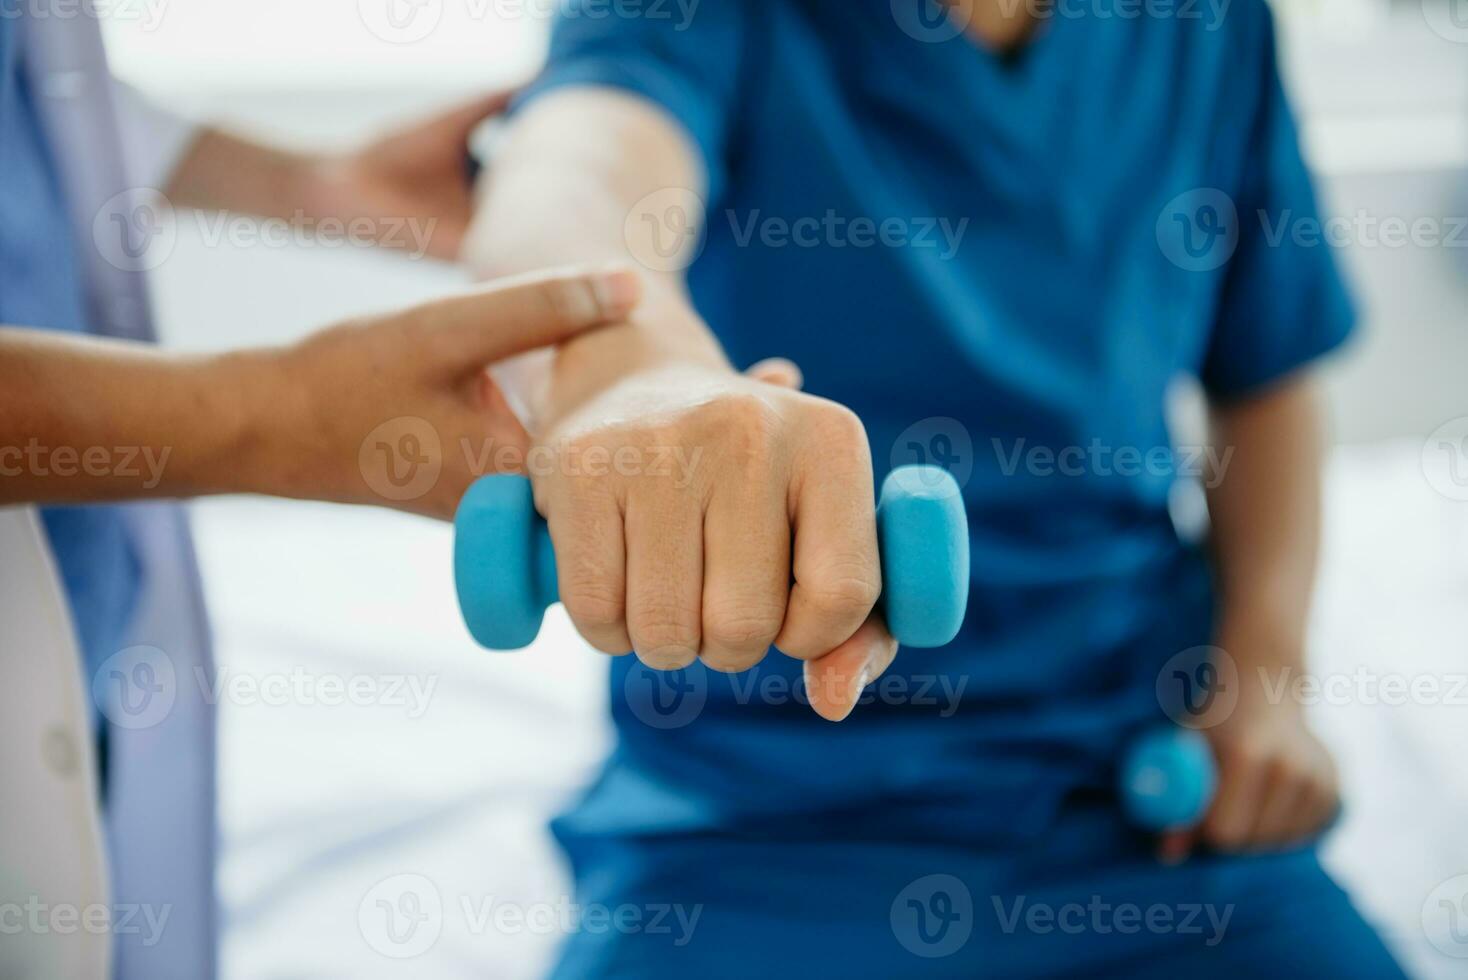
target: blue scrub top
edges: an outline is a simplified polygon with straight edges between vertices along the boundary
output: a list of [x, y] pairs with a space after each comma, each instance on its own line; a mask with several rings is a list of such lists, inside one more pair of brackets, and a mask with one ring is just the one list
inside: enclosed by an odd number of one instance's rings
[[[39, 120], [36, 96], [23, 69], [25, 19], [0, 16], [0, 324], [81, 333], [94, 332], [86, 308], [82, 269], [62, 193]], [[140, 564], [123, 517], [116, 506], [44, 507], [41, 514], [70, 602], [72, 616], [90, 679], [102, 662], [121, 647], [137, 601], [141, 578]], [[42, 461], [54, 446], [36, 446]], [[84, 391], [57, 397], [85, 397]], [[14, 447], [30, 455], [31, 446]]]
[[967, 625], [947, 649], [906, 650], [848, 721], [836, 728], [814, 716], [798, 694], [800, 666], [779, 655], [733, 678], [697, 666], [664, 678], [623, 657], [612, 668], [612, 703], [620, 744], [600, 783], [560, 827], [563, 834], [740, 830], [809, 816], [822, 832], [968, 838], [1042, 833], [1067, 793], [1109, 786], [1123, 739], [1159, 718], [1157, 673], [1172, 655], [1211, 640], [1214, 596], [1206, 560], [1169, 519], [1169, 500], [1185, 457], [1172, 450], [1163, 410], [1171, 383], [1191, 374], [1218, 400], [1246, 396], [1341, 343], [1354, 316], [1329, 251], [1278, 235], [1279, 224], [1313, 218], [1317, 208], [1277, 73], [1273, 25], [1263, 0], [1236, 1], [1216, 23], [1204, 15], [1137, 18], [1135, 5], [1077, 4], [1042, 25], [1027, 47], [1005, 58], [953, 33], [925, 0], [732, 0], [621, 9], [572, 2], [555, 27], [547, 71], [523, 99], [569, 84], [613, 85], [649, 97], [683, 125], [701, 151], [711, 177], [704, 244], [688, 275], [695, 302], [737, 363], [785, 354], [803, 367], [808, 390], [852, 407], [865, 421], [878, 471], [914, 460], [947, 464], [963, 484], [972, 537], [973, 569]]

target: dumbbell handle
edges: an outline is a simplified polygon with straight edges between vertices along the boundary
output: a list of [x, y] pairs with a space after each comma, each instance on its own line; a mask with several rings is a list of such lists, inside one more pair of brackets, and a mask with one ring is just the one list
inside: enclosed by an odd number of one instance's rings
[[[907, 466], [894, 471], [884, 481], [876, 514], [884, 587], [879, 606], [894, 637], [911, 647], [937, 647], [952, 641], [962, 624], [969, 584], [969, 544], [965, 511], [959, 489], [951, 475], [936, 466]], [[529, 645], [539, 632], [544, 610], [559, 598], [555, 555], [546, 525], [534, 510], [529, 480], [515, 476], [488, 476], [477, 481], [466, 494], [456, 515], [455, 576], [461, 610], [474, 640], [489, 649], [516, 649]]]

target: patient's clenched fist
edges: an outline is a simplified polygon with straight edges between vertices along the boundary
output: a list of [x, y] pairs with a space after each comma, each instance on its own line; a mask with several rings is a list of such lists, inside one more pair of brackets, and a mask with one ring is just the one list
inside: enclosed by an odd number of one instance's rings
[[538, 507], [547, 518], [556, 550], [562, 600], [577, 629], [597, 648], [613, 654], [634, 651], [650, 668], [677, 669], [698, 658], [721, 671], [743, 671], [761, 660], [771, 644], [799, 659], [819, 658], [851, 637], [869, 616], [880, 590], [871, 457], [864, 428], [852, 411], [829, 401], [714, 366], [672, 364], [631, 373], [602, 389], [553, 424], [542, 440], [553, 456], [548, 466], [532, 470]]
[[1219, 790], [1201, 828], [1201, 838], [1218, 849], [1229, 851], [1264, 850], [1295, 845], [1319, 832], [1339, 806], [1337, 772], [1328, 750], [1307, 727], [1300, 707], [1288, 702], [1273, 704], [1248, 702], [1248, 710], [1237, 710], [1231, 718], [1207, 732], [1219, 761]]
[[1204, 729], [1218, 764], [1218, 782], [1214, 797], [1199, 827], [1166, 833], [1158, 845], [1161, 858], [1171, 863], [1184, 859], [1199, 842], [1222, 852], [1260, 852], [1300, 846], [1327, 827], [1340, 805], [1337, 771], [1327, 747], [1310, 731], [1300, 704], [1270, 697], [1262, 677], [1256, 678], [1241, 672], [1236, 702], [1220, 699], [1213, 714], [1204, 717]]

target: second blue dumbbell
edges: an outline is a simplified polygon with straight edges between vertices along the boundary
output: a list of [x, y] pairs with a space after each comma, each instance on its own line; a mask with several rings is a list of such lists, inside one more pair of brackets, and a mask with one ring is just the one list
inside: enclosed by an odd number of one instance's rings
[[[893, 471], [884, 482], [877, 508], [878, 539], [884, 587], [879, 604], [894, 638], [911, 647], [937, 647], [952, 641], [963, 622], [969, 586], [969, 543], [965, 511], [957, 483], [944, 469], [930, 466], [909, 466]], [[538, 635], [546, 607], [559, 600], [555, 555], [546, 525], [534, 509], [530, 481], [518, 476], [488, 476], [473, 484], [461, 502], [455, 520], [455, 578], [460, 607], [472, 637], [483, 646], [497, 651], [528, 646]]]
[[1158, 832], [1185, 829], [1199, 824], [1211, 804], [1217, 783], [1216, 767], [1210, 745], [1203, 734], [1192, 729], [1164, 726], [1139, 736], [1130, 746], [1121, 768], [1119, 794], [1129, 820], [1142, 829]]

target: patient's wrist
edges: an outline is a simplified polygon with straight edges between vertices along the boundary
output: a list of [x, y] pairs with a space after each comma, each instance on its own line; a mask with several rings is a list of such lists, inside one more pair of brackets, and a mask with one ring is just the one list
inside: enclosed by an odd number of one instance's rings
[[633, 376], [682, 370], [720, 375], [736, 373], [719, 344], [691, 307], [678, 297], [650, 290], [652, 294], [628, 321], [587, 334], [557, 348], [544, 389], [544, 403], [536, 408], [538, 417], [545, 427], [551, 426], [603, 392]]

